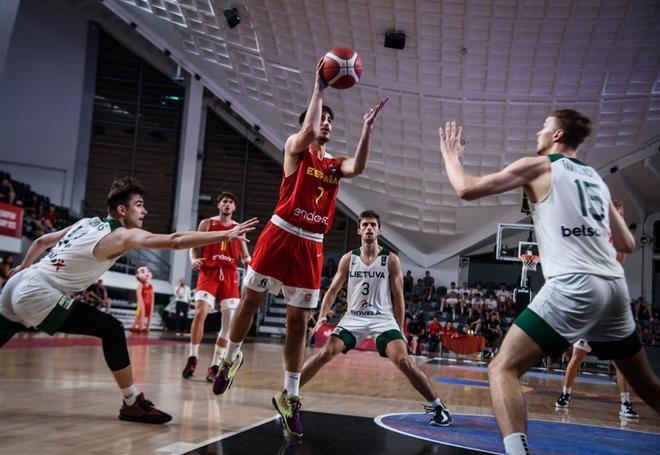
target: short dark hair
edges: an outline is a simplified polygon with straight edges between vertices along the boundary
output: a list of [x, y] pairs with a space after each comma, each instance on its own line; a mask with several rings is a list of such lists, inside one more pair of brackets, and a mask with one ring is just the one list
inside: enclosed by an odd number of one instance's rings
[[380, 227], [380, 218], [378, 214], [375, 211], [371, 210], [364, 210], [358, 217], [358, 222], [357, 220], [358, 228], [360, 225], [362, 220], [366, 218], [373, 218], [377, 220], [377, 225], [379, 229]]
[[[322, 114], [327, 112], [332, 122], [334, 119], [334, 111], [327, 105], [323, 104], [322, 107]], [[307, 108], [306, 110], [302, 112], [299, 116], [299, 125], [302, 125], [305, 119], [306, 114], [307, 112]]]
[[144, 197], [148, 194], [147, 193], [144, 187], [137, 178], [130, 176], [123, 177], [114, 179], [106, 199], [108, 212], [111, 214], [115, 213], [119, 205], [127, 205], [131, 196], [136, 195]]
[[216, 197], [216, 202], [219, 203], [225, 198], [231, 199], [236, 205], [238, 204], [236, 196], [231, 192], [227, 191], [223, 191]]
[[559, 126], [565, 132], [561, 142], [568, 146], [575, 149], [580, 145], [591, 132], [591, 120], [577, 111], [570, 109], [562, 109], [551, 112], [549, 116], [554, 117], [558, 120]]

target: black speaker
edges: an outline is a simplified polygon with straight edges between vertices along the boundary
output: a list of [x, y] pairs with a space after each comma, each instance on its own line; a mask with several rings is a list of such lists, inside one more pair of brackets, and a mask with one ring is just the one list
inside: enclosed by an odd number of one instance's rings
[[231, 8], [233, 9], [227, 9], [223, 11], [223, 15], [224, 15], [227, 21], [230, 28], [231, 29], [232, 29], [237, 26], [240, 22], [241, 21], [240, 17], [236, 8]]
[[406, 37], [404, 32], [396, 31], [392, 30], [388, 30], [385, 34], [385, 38], [384, 47], [386, 48], [390, 48], [402, 50], [405, 46]]

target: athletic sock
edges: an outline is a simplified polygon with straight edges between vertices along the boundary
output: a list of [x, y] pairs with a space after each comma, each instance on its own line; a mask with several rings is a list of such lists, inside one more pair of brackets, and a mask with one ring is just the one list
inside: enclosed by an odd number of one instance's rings
[[228, 360], [230, 362], [234, 362], [242, 345], [242, 341], [240, 342], [234, 342], [230, 340], [228, 343], [228, 345], [224, 354], [224, 359]]
[[623, 404], [630, 401], [629, 392], [624, 392], [626, 393], [620, 393], [620, 399], [622, 404]]
[[221, 347], [216, 344], [215, 346], [214, 353], [211, 366], [219, 366], [221, 360], [225, 351], [225, 347]]
[[299, 391], [301, 372], [291, 372], [285, 370], [284, 379], [284, 389], [286, 390], [288, 395], [293, 396], [299, 396]]
[[505, 447], [505, 451], [507, 455], [527, 455], [530, 453], [528, 448], [526, 435], [523, 433], [512, 433], [505, 437], [503, 441]]
[[126, 404], [126, 405], [131, 406], [135, 404], [136, 399], [137, 395], [138, 395], [137, 390], [134, 384], [133, 384], [129, 386], [130, 387], [120, 389], [123, 397], [123, 399]]
[[189, 347], [189, 356], [199, 357], [198, 356], [199, 346], [201, 345], [197, 344], [190, 344]]
[[572, 390], [572, 387], [563, 387], [563, 392], [561, 393], [568, 394], [570, 395]]
[[445, 408], [445, 406], [439, 398], [437, 398], [433, 401], [428, 402], [428, 407], [435, 409], [436, 407], [440, 407]]

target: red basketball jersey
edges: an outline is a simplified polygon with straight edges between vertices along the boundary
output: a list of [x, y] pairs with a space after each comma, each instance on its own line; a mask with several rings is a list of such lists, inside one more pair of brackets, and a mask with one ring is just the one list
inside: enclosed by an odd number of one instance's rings
[[274, 212], [278, 216], [297, 227], [310, 232], [324, 234], [331, 228], [335, 213], [336, 197], [338, 193], [341, 174], [339, 161], [326, 152], [324, 159], [319, 159], [316, 153], [309, 149], [300, 154], [297, 170], [287, 177], [283, 177], [279, 194], [279, 199]]
[[[240, 257], [240, 241], [234, 241], [228, 242], [224, 241], [218, 243], [204, 246], [202, 250], [202, 256], [205, 268], [237, 268], [238, 260]], [[211, 218], [208, 231], [220, 231], [232, 229], [237, 223], [233, 222], [226, 225], [216, 219]]]

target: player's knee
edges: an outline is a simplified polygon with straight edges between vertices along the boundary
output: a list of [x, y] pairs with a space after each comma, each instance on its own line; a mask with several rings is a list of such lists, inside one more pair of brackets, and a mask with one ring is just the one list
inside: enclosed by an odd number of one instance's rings
[[320, 350], [319, 355], [320, 359], [325, 363], [326, 363], [332, 360], [340, 351], [336, 351], [335, 348], [325, 346]]
[[415, 366], [411, 358], [407, 356], [402, 356], [395, 359], [394, 362], [398, 369], [405, 374], [409, 374], [414, 370]]

